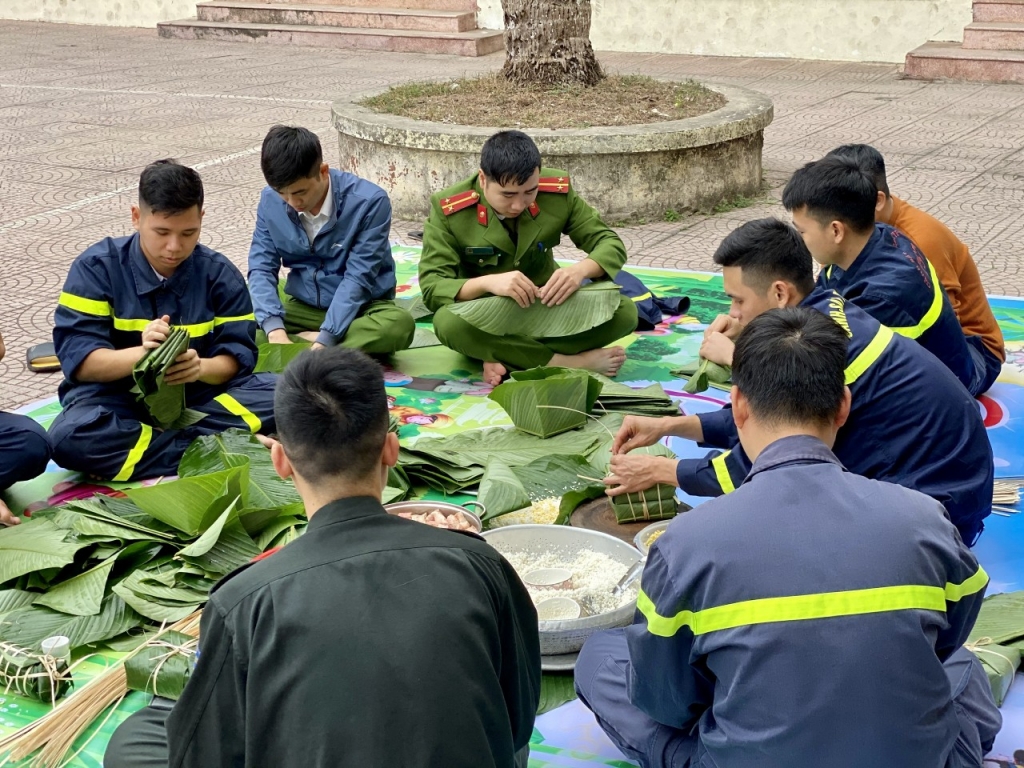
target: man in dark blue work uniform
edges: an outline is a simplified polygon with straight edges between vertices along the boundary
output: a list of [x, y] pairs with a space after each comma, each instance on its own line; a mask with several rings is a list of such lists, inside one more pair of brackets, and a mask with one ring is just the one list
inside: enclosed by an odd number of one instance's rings
[[646, 768], [794, 768], [814, 765], [836, 768], [979, 768], [1002, 723], [983, 668], [963, 645], [977, 617], [988, 579], [937, 501], [917, 492], [848, 473], [829, 448], [850, 412], [846, 329], [809, 307], [774, 309], [755, 318], [738, 337], [734, 354], [732, 404], [741, 444], [755, 463], [736, 492], [711, 501], [674, 520], [652, 548], [643, 574], [635, 624], [593, 635], [583, 647], [575, 670], [576, 690], [616, 745]]
[[[261, 194], [249, 257], [249, 282], [256, 318], [271, 343], [290, 344], [289, 331], [314, 339], [314, 348], [339, 345], [373, 354], [389, 354], [410, 347], [416, 326], [411, 315], [395, 304], [396, 272], [390, 246], [391, 205], [386, 192], [375, 184], [324, 164], [320, 140], [308, 129], [276, 125], [269, 131], [262, 146], [261, 167], [268, 185]], [[278, 282], [281, 264], [290, 270], [286, 281]]]
[[[197, 172], [167, 159], [148, 166], [140, 176], [139, 205], [131, 210], [135, 236], [106, 239], [84, 251], [72, 264], [55, 313], [54, 343], [65, 377], [58, 392], [63, 409], [49, 429], [55, 460], [64, 467], [117, 482], [176, 473], [180, 458], [194, 437], [238, 426], [255, 432], [273, 432], [273, 374], [252, 375], [257, 355], [253, 309], [241, 273], [226, 257], [199, 244], [204, 188]], [[131, 392], [133, 366], [166, 339], [172, 325], [188, 329], [191, 345], [166, 372], [166, 384], [185, 387], [186, 405], [206, 415], [190, 428], [159, 430]]]
[[900, 335], [914, 339], [943, 362], [973, 396], [983, 392], [984, 371], [978, 372], [962, 329], [932, 264], [907, 236], [890, 226], [875, 223], [876, 188], [873, 179], [851, 158], [830, 156], [799, 169], [787, 184], [782, 198], [814, 259], [823, 266], [817, 282], [820, 287], [832, 289]]
[[[799, 305], [813, 308], [833, 318], [849, 334], [846, 381], [853, 394], [852, 414], [835, 441], [834, 452], [850, 471], [870, 478], [892, 482], [927, 494], [942, 503], [967, 544], [973, 544], [983, 529], [983, 519], [990, 514], [994, 471], [992, 452], [976, 402], [935, 357], [913, 341], [891, 331], [834, 291], [814, 287], [811, 256], [796, 230], [775, 218], [746, 223], [725, 238], [713, 257], [722, 266], [725, 290], [732, 302], [730, 313], [711, 324], [700, 352], [703, 357], [727, 365], [732, 363], [733, 340], [747, 323], [769, 309]], [[661, 419], [627, 417], [614, 444], [612, 494], [648, 488], [659, 482], [672, 483], [697, 496], [719, 496], [738, 487], [752, 466], [738, 441], [732, 411], [727, 407], [715, 412]], [[675, 460], [627, 453], [635, 448], [652, 443], [666, 435], [680, 436], [714, 448], [731, 449], [702, 459]]]

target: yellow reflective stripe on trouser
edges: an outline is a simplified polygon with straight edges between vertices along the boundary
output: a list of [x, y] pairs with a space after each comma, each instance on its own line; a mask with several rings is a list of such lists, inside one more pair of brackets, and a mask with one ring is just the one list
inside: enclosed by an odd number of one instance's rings
[[988, 577], [979, 565], [978, 571], [962, 584], [946, 584], [944, 588], [924, 585], [904, 585], [753, 600], [719, 606], [698, 611], [682, 611], [670, 618], [658, 614], [653, 602], [641, 589], [638, 595], [637, 607], [647, 620], [648, 632], [656, 636], [671, 637], [684, 627], [688, 627], [695, 636], [739, 627], [778, 622], [810, 620], [904, 610], [929, 610], [945, 612], [947, 601], [955, 602], [965, 596], [977, 593], [987, 584]]
[[141, 433], [135, 445], [129, 452], [125, 462], [120, 470], [113, 480], [121, 482], [128, 481], [131, 477], [136, 466], [143, 456], [150, 444], [152, 437], [152, 427], [145, 424], [141, 424]]
[[[192, 338], [200, 337], [212, 332], [215, 327], [231, 322], [248, 321], [255, 321], [254, 314], [240, 316], [226, 317], [216, 317], [212, 320], [203, 323], [174, 326], [184, 328]], [[123, 331], [133, 331], [142, 332], [151, 321], [144, 319], [126, 319], [114, 317], [113, 322], [115, 329]]]
[[942, 311], [944, 290], [933, 266], [928, 262], [930, 276], [933, 283], [933, 298], [931, 306], [919, 322], [913, 326], [891, 328], [894, 332], [912, 339], [916, 339], [933, 326], [940, 316]]
[[845, 385], [851, 385], [873, 365], [885, 350], [894, 337], [894, 332], [886, 326], [881, 326], [872, 340], [845, 369]]
[[104, 317], [110, 316], [112, 313], [111, 305], [105, 301], [90, 299], [65, 292], [61, 292], [58, 303], [60, 305], [79, 312], [95, 316]]
[[262, 423], [260, 419], [230, 394], [225, 393], [215, 397], [214, 401], [218, 403], [230, 413], [239, 417], [246, 423], [252, 433], [256, 433], [261, 429]]
[[731, 451], [726, 451], [713, 459], [711, 463], [715, 472], [716, 478], [724, 494], [734, 492], [735, 488], [726, 463], [726, 459], [730, 455]]
[[653, 298], [652, 297], [652, 293], [649, 291], [643, 294], [632, 298], [632, 302], [638, 302]]

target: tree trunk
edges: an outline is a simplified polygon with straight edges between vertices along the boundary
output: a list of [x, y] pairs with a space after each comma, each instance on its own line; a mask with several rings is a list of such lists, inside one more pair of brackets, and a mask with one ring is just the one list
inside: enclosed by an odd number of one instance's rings
[[537, 83], [550, 85], [571, 84], [594, 85], [604, 77], [590, 42], [591, 0], [502, 0], [505, 24], [504, 36], [507, 54], [502, 74], [510, 81], [517, 84]]

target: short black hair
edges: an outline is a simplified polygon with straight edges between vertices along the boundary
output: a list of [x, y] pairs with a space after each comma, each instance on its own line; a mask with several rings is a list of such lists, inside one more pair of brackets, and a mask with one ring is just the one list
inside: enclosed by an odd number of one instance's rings
[[319, 138], [307, 128], [276, 125], [269, 130], [262, 144], [261, 157], [261, 169], [267, 183], [273, 190], [280, 190], [302, 179], [311, 178], [317, 174], [323, 161], [323, 153]]
[[748, 222], [731, 232], [721, 243], [713, 256], [714, 262], [723, 267], [738, 267], [742, 269], [744, 283], [763, 292], [776, 280], [783, 280], [792, 284], [805, 296], [811, 293], [814, 288], [813, 259], [800, 234], [790, 225], [775, 218], [766, 218]]
[[389, 415], [383, 372], [380, 365], [358, 350], [338, 347], [300, 353], [287, 367], [276, 385], [274, 403], [278, 437], [296, 472], [311, 483], [339, 477], [354, 480], [365, 478], [380, 467], [378, 460], [388, 431]]
[[865, 144], [845, 144], [831, 151], [828, 156], [844, 157], [855, 161], [861, 169], [873, 179], [877, 191], [881, 191], [889, 198], [890, 193], [887, 181], [885, 162], [882, 154], [873, 146]]
[[827, 156], [822, 159], [807, 164], [795, 172], [785, 187], [782, 198], [784, 207], [792, 212], [806, 207], [808, 214], [824, 225], [833, 220], [840, 221], [857, 233], [863, 233], [874, 227], [877, 192], [873, 179], [853, 160], [844, 157]]
[[835, 418], [843, 402], [848, 337], [845, 331], [832, 319], [818, 311], [802, 307], [789, 307], [765, 312], [750, 322], [737, 338], [733, 358], [732, 381], [747, 400], [753, 415], [764, 423], [776, 426], [784, 424], [827, 424]]
[[483, 144], [480, 167], [486, 177], [504, 186], [512, 182], [523, 185], [541, 166], [541, 155], [534, 141], [526, 134], [520, 131], [508, 130], [494, 134]]
[[145, 167], [140, 176], [138, 192], [140, 207], [155, 213], [170, 215], [176, 215], [197, 207], [202, 211], [204, 199], [204, 191], [202, 181], [198, 173], [193, 169], [183, 165], [172, 159], [164, 159], [156, 161]]

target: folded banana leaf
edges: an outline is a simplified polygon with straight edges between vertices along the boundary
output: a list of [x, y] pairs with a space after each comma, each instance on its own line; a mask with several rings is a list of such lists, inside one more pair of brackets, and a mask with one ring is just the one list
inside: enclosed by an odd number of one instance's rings
[[540, 458], [520, 467], [510, 467], [499, 460], [491, 461], [480, 483], [478, 499], [488, 510], [482, 519], [488, 520], [528, 506], [535, 501], [552, 497], [560, 497], [559, 513], [556, 523], [563, 523], [582, 502], [599, 496], [604, 493], [605, 487], [601, 479], [602, 472], [580, 455], [553, 455]]
[[128, 688], [176, 700], [179, 698], [190, 676], [197, 646], [197, 639], [175, 631], [167, 631], [149, 641], [137, 652], [126, 660], [124, 664]]
[[[668, 484], [660, 484], [641, 492], [637, 492], [611, 497], [613, 511], [619, 524], [646, 521], [655, 521], [673, 518], [680, 510], [680, 504], [676, 496], [676, 487]], [[643, 454], [660, 457], [675, 458], [675, 454], [663, 444], [657, 443], [650, 446], [635, 449], [630, 455]], [[607, 461], [607, 456], [602, 452], [595, 455], [592, 460], [596, 463], [602, 460]]]
[[265, 372], [282, 373], [289, 363], [311, 347], [311, 343], [303, 341], [289, 344], [262, 343], [258, 347], [258, 357], [254, 372], [258, 373]]
[[991, 596], [984, 600], [977, 619], [967, 642], [974, 643], [986, 638], [989, 642], [1001, 645], [1007, 645], [1024, 639], [1024, 590], [1014, 592], [1002, 593]]
[[685, 392], [692, 394], [702, 392], [711, 387], [728, 391], [731, 387], [731, 368], [700, 358], [698, 362], [685, 365], [673, 370], [673, 374], [688, 377], [688, 381], [684, 388]]
[[584, 370], [553, 367], [542, 367], [512, 373], [511, 379], [495, 388], [488, 397], [501, 405], [517, 428], [527, 433], [546, 438], [584, 425], [603, 385]]
[[42, 654], [5, 643], [0, 643], [0, 691], [11, 692], [48, 704], [65, 695], [72, 686], [72, 677], [65, 663], [54, 665], [50, 659], [45, 660]]
[[661, 384], [655, 383], [643, 388], [635, 389], [594, 372], [589, 375], [603, 385], [595, 405], [595, 411], [617, 412], [648, 416], [679, 415], [679, 408], [664, 391]]
[[[147, 351], [143, 358], [134, 366], [132, 375], [135, 385], [132, 390], [144, 404], [151, 417], [163, 428], [181, 427], [193, 424], [203, 416], [197, 412], [185, 413], [185, 387], [181, 385], [168, 385], [165, 381], [165, 375], [168, 369], [174, 365], [176, 358], [188, 349], [190, 341], [189, 331], [181, 327], [172, 327], [165, 341], [155, 348]], [[184, 414], [185, 418], [182, 423], [178, 423]]]
[[967, 646], [979, 660], [985, 670], [997, 706], [1001, 706], [1009, 690], [1021, 660], [1021, 653], [1018, 649], [981, 641], [976, 643], [968, 643]]
[[395, 303], [398, 307], [405, 310], [410, 313], [414, 320], [422, 320], [430, 317], [434, 314], [426, 307], [421, 295], [419, 295], [409, 298], [396, 298]]
[[537, 301], [524, 309], [513, 299], [501, 296], [493, 296], [449, 305], [449, 310], [480, 330], [495, 335], [516, 335], [534, 338], [552, 338], [570, 336], [589, 330], [610, 320], [619, 306], [621, 295], [618, 285], [609, 281], [587, 284], [574, 293], [561, 305], [549, 307]]

